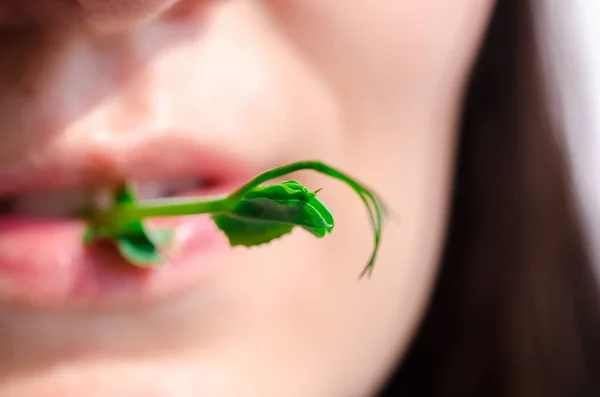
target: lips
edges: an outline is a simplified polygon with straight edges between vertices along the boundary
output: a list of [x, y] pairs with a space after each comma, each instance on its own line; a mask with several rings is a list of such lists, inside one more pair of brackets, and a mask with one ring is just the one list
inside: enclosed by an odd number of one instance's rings
[[[0, 199], [0, 215], [7, 214], [57, 218], [62, 217], [78, 217], [83, 214], [89, 213], [98, 209], [108, 209], [111, 204], [113, 192], [110, 186], [93, 189], [84, 188], [55, 191], [41, 191], [10, 196]], [[157, 199], [176, 196], [192, 191], [200, 191], [210, 189], [211, 181], [201, 178], [176, 178], [135, 183], [135, 181], [130, 181], [136, 195], [139, 200]]]
[[[75, 197], [68, 190], [78, 190], [77, 194], [97, 186], [108, 186], [124, 179], [138, 181], [143, 194], [151, 196], [161, 195], [198, 196], [225, 194], [233, 191], [256, 173], [250, 166], [224, 152], [209, 148], [198, 149], [192, 146], [173, 152], [174, 144], [163, 145], [163, 156], [148, 156], [156, 152], [154, 147], [120, 160], [117, 155], [109, 160], [112, 167], [102, 167], [102, 163], [94, 163], [98, 158], [91, 157], [88, 162], [63, 159], [59, 156], [48, 157], [30, 171], [37, 169], [38, 173], [0, 171], [0, 202], [10, 202], [20, 210], [16, 212], [6, 207], [0, 214], [0, 298], [27, 305], [48, 306], [139, 304], [155, 301], [196, 286], [215, 269], [215, 258], [219, 251], [227, 249], [227, 241], [208, 216], [189, 216], [147, 220], [149, 227], [170, 228], [175, 232], [172, 244], [164, 253], [164, 267], [148, 269], [136, 268], [125, 262], [110, 244], [83, 245], [82, 239], [86, 226], [83, 221], [44, 209], [44, 196], [48, 196], [49, 206], [56, 204], [57, 197]], [[179, 158], [177, 162], [168, 159]]]

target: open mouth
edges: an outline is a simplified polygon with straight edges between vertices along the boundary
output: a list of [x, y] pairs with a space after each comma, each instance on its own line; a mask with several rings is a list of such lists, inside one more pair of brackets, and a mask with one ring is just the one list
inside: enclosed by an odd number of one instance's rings
[[[167, 228], [174, 232], [174, 238], [164, 255], [165, 262], [162, 267], [140, 269], [126, 262], [110, 244], [99, 243], [84, 245], [83, 238], [87, 225], [82, 217], [91, 211], [104, 209], [112, 203], [112, 187], [107, 184], [97, 187], [66, 186], [54, 189], [50, 183], [37, 183], [35, 189], [15, 189], [11, 192], [0, 195], [0, 299], [37, 307], [42, 306], [101, 305], [115, 303], [119, 305], [149, 302], [194, 287], [216, 268], [215, 264], [222, 261], [215, 258], [227, 253], [227, 240], [207, 215], [154, 218], [145, 221], [150, 227]], [[222, 160], [204, 163], [204, 176], [165, 177], [175, 173], [171, 170], [154, 179], [147, 175], [141, 180], [132, 179], [133, 190], [139, 200], [144, 201], [172, 197], [193, 197], [229, 194], [243, 184], [253, 172], [248, 168], [232, 166], [234, 160], [225, 155]]]
[[[80, 218], [91, 212], [108, 208], [112, 201], [113, 188], [106, 186], [94, 188], [76, 188], [52, 191], [41, 191], [0, 197], [0, 216], [19, 216], [43, 218]], [[220, 183], [212, 179], [195, 177], [183, 178], [178, 178], [139, 182], [131, 182], [138, 200], [149, 200], [185, 196], [193, 193], [196, 195], [210, 192], [219, 188]]]

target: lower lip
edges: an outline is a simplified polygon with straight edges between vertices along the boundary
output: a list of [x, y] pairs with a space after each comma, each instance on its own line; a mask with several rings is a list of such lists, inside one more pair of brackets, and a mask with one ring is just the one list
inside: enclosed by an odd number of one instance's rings
[[86, 246], [81, 242], [86, 225], [83, 221], [72, 220], [28, 218], [17, 216], [0, 217], [0, 300], [8, 300], [17, 304], [36, 306], [104, 305], [109, 304], [143, 304], [180, 292], [195, 286], [210, 273], [216, 258], [215, 253], [228, 247], [226, 239], [207, 215], [155, 218], [148, 222], [150, 227], [174, 229], [175, 237], [169, 249], [163, 253], [164, 266], [155, 268], [137, 268], [126, 262], [110, 244], [103, 243]]

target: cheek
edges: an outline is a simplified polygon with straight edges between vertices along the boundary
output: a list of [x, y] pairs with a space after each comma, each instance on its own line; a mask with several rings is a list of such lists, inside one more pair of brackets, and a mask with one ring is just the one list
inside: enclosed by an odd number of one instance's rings
[[[366, 214], [358, 202], [353, 203], [348, 192], [327, 185], [322, 197], [336, 211], [336, 232], [318, 245], [304, 247], [301, 261], [297, 255], [291, 257], [279, 281], [285, 291], [301, 290], [300, 283], [311, 290], [288, 294], [297, 298], [310, 309], [296, 310], [293, 320], [278, 314], [281, 329], [290, 326], [285, 335], [312, 335], [301, 339], [314, 343], [310, 346], [299, 342], [296, 357], [314, 353], [309, 359], [321, 360], [321, 372], [347, 386], [346, 392], [371, 386], [384, 376], [408, 345], [426, 307], [438, 267], [450, 197], [455, 143], [454, 123], [465, 81], [492, 8], [493, 0], [369, 1], [352, 1], [302, 2], [272, 0], [270, 4], [296, 48], [300, 50], [305, 60], [315, 66], [319, 77], [336, 94], [346, 123], [347, 157], [336, 164], [380, 193], [401, 219], [387, 221], [381, 253], [372, 279], [357, 282], [356, 277], [368, 254], [370, 239]], [[312, 273], [292, 278], [290, 269], [310, 268]], [[293, 306], [291, 302], [282, 302], [281, 313]], [[288, 252], [299, 252], [298, 247], [290, 247]], [[345, 395], [339, 390], [328, 395]], [[351, 386], [345, 378], [357, 382]], [[317, 332], [312, 324], [319, 324]]]
[[348, 104], [360, 113], [371, 107], [387, 108], [397, 113], [400, 108], [414, 113], [419, 106], [441, 97], [445, 99], [454, 94], [464, 78], [493, 4], [493, 0], [458, 0], [399, 1], [375, 0], [367, 2], [334, 0], [325, 2], [298, 2], [288, 1], [271, 1], [274, 8], [298, 46], [315, 62], [336, 90], [343, 92]]

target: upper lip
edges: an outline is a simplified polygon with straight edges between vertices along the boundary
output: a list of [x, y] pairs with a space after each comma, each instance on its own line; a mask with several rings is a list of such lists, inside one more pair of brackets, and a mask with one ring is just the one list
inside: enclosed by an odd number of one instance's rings
[[197, 177], [210, 180], [217, 184], [221, 184], [250, 177], [253, 172], [248, 161], [228, 152], [226, 148], [210, 146], [177, 139], [169, 139], [169, 134], [165, 133], [153, 140], [149, 137], [146, 141], [128, 145], [120, 145], [116, 143], [110, 147], [90, 145], [83, 149], [55, 150], [51, 147], [45, 152], [27, 158], [19, 162], [0, 166], [0, 197], [43, 191], [116, 185], [126, 180], [144, 181], [180, 177]]
[[[218, 240], [212, 235], [223, 237], [213, 228], [204, 227], [209, 221], [197, 221], [198, 217], [158, 220], [179, 229], [177, 246], [169, 260], [169, 270], [141, 269], [123, 265], [125, 261], [105, 245], [84, 246], [80, 240], [85, 224], [67, 216], [46, 224], [35, 216], [28, 218], [21, 229], [12, 227], [9, 218], [0, 234], [3, 241], [0, 260], [0, 301], [5, 295], [14, 302], [41, 307], [75, 305], [79, 304], [110, 305], [114, 302], [124, 305], [150, 302], [189, 287], [207, 274], [209, 266], [198, 266], [196, 262], [203, 262], [201, 253], [207, 251]], [[0, 165], [0, 196], [19, 196], [29, 192], [41, 192], [64, 189], [79, 189], [83, 187], [121, 182], [125, 179], [140, 181], [196, 176], [201, 179], [210, 179], [218, 194], [227, 193], [256, 173], [256, 166], [243, 155], [227, 150], [224, 142], [210, 144], [198, 134], [180, 130], [140, 133], [134, 143], [116, 138], [104, 144], [65, 145], [65, 135], [60, 136], [61, 144], [49, 145], [45, 152], [36, 157], [23, 156], [23, 161]], [[29, 253], [23, 244], [10, 248], [10, 241], [18, 241], [33, 245], [38, 237], [45, 234], [56, 243], [37, 246]]]

